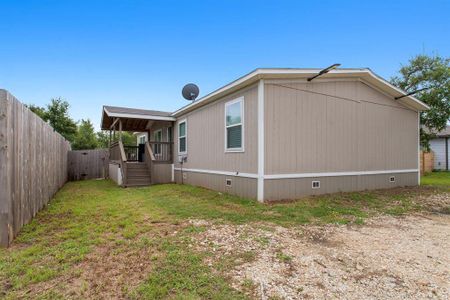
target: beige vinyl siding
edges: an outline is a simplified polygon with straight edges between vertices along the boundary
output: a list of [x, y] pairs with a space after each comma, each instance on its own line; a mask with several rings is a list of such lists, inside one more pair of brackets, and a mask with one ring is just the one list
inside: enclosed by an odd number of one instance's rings
[[153, 163], [151, 168], [151, 180], [152, 184], [155, 184], [168, 183], [172, 182], [172, 164], [166, 163]]
[[[360, 81], [318, 81], [310, 83], [303, 81], [272, 81], [265, 84], [265, 174], [278, 174], [361, 171], [411, 169], [417, 169], [417, 112], [404, 107], [377, 90]], [[301, 90], [313, 91], [313, 94]]]
[[[184, 184], [188, 184], [203, 187], [221, 192], [236, 195], [241, 197], [252, 198], [256, 198], [257, 186], [257, 180], [252, 178], [248, 178], [232, 176], [221, 175], [213, 174], [208, 174], [193, 172], [189, 172], [183, 171], [185, 177], [183, 180]], [[181, 183], [181, 171], [175, 171], [175, 179], [176, 183]], [[226, 181], [229, 177], [232, 181], [232, 186], [230, 187], [226, 186]]]
[[[187, 120], [187, 161], [183, 167], [186, 168], [236, 172], [251, 173], [257, 173], [257, 86], [253, 85], [238, 92], [234, 93], [185, 115], [179, 116], [174, 128], [174, 139], [175, 143], [174, 150], [176, 168], [180, 167], [178, 160], [178, 125], [180, 121]], [[243, 128], [245, 152], [225, 152], [225, 102], [236, 99], [243, 96], [244, 98], [244, 123]]]
[[[417, 173], [403, 173], [401, 174], [386, 174], [368, 175], [350, 176], [307, 178], [281, 179], [277, 179], [265, 180], [265, 200], [274, 200], [293, 199], [311, 195], [315, 195], [340, 192], [360, 191], [364, 190], [390, 188], [402, 186], [412, 186], [417, 184]], [[312, 189], [312, 181], [320, 181], [320, 189]], [[390, 176], [395, 176], [395, 183], [389, 182]]]

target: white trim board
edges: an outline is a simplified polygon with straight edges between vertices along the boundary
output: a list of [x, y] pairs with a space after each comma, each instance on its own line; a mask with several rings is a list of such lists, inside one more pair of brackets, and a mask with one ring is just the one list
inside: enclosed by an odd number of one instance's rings
[[[181, 120], [180, 120], [176, 123], [177, 129], [177, 150], [178, 156], [187, 155], [188, 147], [188, 140], [187, 135], [188, 137], [188, 131], [187, 133], [188, 128], [187, 119], [185, 118]], [[185, 140], [185, 151], [180, 151], [180, 125], [180, 124], [184, 123], [185, 125], [185, 135], [181, 137], [182, 139], [184, 136]]]
[[[420, 151], [420, 113], [419, 111], [417, 112], [418, 116], [418, 121], [417, 132], [418, 138], [417, 136], [418, 149], [417, 166], [418, 170], [420, 170]], [[418, 173], [418, 184], [420, 187], [421, 181], [421, 176], [420, 171]]]
[[117, 113], [109, 112], [105, 107], [104, 110], [108, 116], [109, 117], [129, 118], [136, 119], [156, 120], [175, 121], [177, 119], [171, 116], [161, 116], [147, 115], [141, 114], [121, 113]]
[[174, 165], [175, 164], [171, 164], [171, 182], [175, 182], [174, 169], [175, 171]]
[[[385, 170], [363, 171], [339, 172], [332, 172], [310, 173], [281, 174], [276, 174], [264, 175], [262, 179], [287, 179], [304, 178], [327, 177], [353, 176], [366, 175], [392, 174], [405, 173], [414, 173], [418, 172], [418, 169], [403, 169], [399, 170]], [[191, 172], [209, 174], [221, 175], [241, 177], [260, 179], [261, 178], [258, 174], [254, 173], [246, 173], [226, 171], [199, 169], [183, 168], [182, 170], [187, 172]], [[175, 171], [181, 171], [181, 168], [174, 168]]]
[[363, 171], [337, 172], [332, 172], [310, 173], [306, 173], [284, 174], [273, 174], [264, 176], [265, 179], [288, 179], [303, 178], [326, 177], [354, 176], [363, 175], [372, 175], [385, 174], [408, 173], [413, 173], [418, 172], [418, 169], [404, 169], [400, 170], [385, 170]]
[[265, 144], [264, 134], [265, 136], [264, 125], [264, 120], [265, 116], [264, 107], [264, 93], [265, 83], [263, 79], [260, 79], [258, 85], [258, 93], [257, 100], [258, 98], [257, 115], [258, 124], [257, 129], [258, 139], [257, 144], [258, 148], [257, 155], [258, 163], [257, 199], [258, 201], [263, 202], [264, 200], [264, 186], [265, 158], [265, 154], [264, 150]]
[[[245, 107], [245, 101], [244, 96], [241, 96], [237, 98], [224, 103], [224, 152], [227, 153], [241, 153], [245, 152], [245, 110], [244, 105]], [[227, 147], [228, 143], [228, 140], [227, 129], [236, 126], [241, 126], [241, 147], [237, 148], [229, 148]], [[227, 107], [236, 103], [240, 103], [241, 123], [232, 125], [227, 125]]]
[[182, 168], [184, 169], [178, 168], [174, 168], [174, 170], [179, 171], [183, 170], [184, 173], [184, 171], [188, 172], [201, 173], [209, 174], [222, 175], [239, 177], [252, 178], [258, 178], [258, 175], [254, 173], [244, 173], [238, 172], [222, 171], [212, 170], [198, 169]]

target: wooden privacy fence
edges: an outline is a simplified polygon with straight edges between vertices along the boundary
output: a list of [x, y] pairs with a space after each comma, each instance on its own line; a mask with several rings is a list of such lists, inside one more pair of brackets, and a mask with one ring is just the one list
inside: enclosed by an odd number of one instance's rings
[[72, 181], [88, 179], [102, 178], [106, 178], [108, 173], [109, 157], [109, 149], [95, 149], [93, 150], [79, 150], [69, 151], [68, 155], [69, 171], [69, 180]]
[[7, 246], [17, 234], [22, 226], [30, 221], [35, 215], [53, 196], [64, 184], [67, 180], [68, 169], [67, 156], [71, 145], [49, 125], [33, 113], [8, 92], [0, 89], [0, 246]]
[[432, 151], [428, 152], [421, 151], [420, 154], [420, 173], [422, 174], [430, 172], [432, 172], [434, 167], [434, 154]]

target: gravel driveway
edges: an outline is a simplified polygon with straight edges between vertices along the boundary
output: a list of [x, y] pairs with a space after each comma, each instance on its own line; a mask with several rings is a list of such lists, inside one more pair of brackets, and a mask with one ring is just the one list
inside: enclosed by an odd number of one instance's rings
[[[287, 299], [401, 299], [409, 298], [420, 299], [427, 298], [450, 299], [450, 215], [442, 214], [420, 214], [401, 217], [383, 216], [368, 220], [365, 225], [348, 225], [304, 226], [288, 228], [265, 224], [235, 225], [216, 225], [208, 224], [207, 230], [197, 236], [197, 244], [200, 249], [212, 251], [214, 254], [209, 263], [225, 257], [237, 257], [243, 253], [251, 254], [252, 259], [227, 271], [234, 287], [245, 292], [253, 298], [264, 299], [278, 298]], [[202, 224], [206, 222], [196, 222]]]

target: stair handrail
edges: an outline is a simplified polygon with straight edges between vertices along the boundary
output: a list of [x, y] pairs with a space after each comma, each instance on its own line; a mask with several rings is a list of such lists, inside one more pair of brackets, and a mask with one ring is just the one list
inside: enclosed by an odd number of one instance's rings
[[121, 141], [119, 141], [119, 146], [121, 157], [121, 161], [126, 162], [127, 160], [124, 148], [123, 142]]
[[125, 153], [124, 146], [121, 140], [119, 140], [120, 157], [121, 161], [122, 182], [122, 186], [126, 186], [127, 180], [127, 159]]
[[147, 141], [145, 144], [145, 159], [148, 169], [150, 176], [150, 181], [152, 181], [152, 165], [155, 160], [156, 160], [151, 147], [150, 146], [149, 142]]
[[148, 153], [150, 157], [150, 158], [152, 161], [156, 161], [156, 159], [153, 152], [152, 147], [151, 149], [150, 144], [148, 141], [145, 143], [146, 151], [147, 149], [146, 153]]

